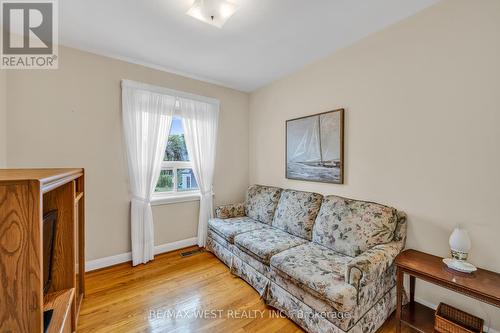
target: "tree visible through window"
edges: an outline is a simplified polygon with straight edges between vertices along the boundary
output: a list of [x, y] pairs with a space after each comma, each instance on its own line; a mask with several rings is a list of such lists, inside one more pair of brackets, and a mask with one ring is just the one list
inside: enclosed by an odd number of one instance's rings
[[189, 161], [187, 150], [185, 142], [184, 134], [172, 134], [172, 130], [169, 136], [167, 146], [164, 158], [165, 161]]
[[192, 163], [190, 162], [185, 142], [184, 131], [182, 124], [182, 119], [178, 117], [173, 118], [163, 162], [162, 163], [162, 168], [155, 191], [160, 193], [173, 192], [191, 191], [199, 189], [192, 168]]

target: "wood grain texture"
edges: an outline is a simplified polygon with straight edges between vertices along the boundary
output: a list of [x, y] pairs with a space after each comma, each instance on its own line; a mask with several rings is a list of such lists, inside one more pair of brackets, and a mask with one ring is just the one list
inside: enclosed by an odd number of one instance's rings
[[83, 196], [83, 192], [77, 192], [75, 198], [75, 203], [77, 203]]
[[43, 299], [42, 286], [41, 240], [41, 219], [39, 185], [38, 181], [23, 181], [17, 184], [0, 184], [0, 317], [0, 332], [34, 332], [41, 331], [42, 325], [42, 316], [41, 312]]
[[26, 180], [37, 180], [39, 183], [41, 192], [45, 193], [74, 180], [83, 175], [83, 169], [79, 168], [54, 168], [52, 169], [0, 169], [0, 182], [4, 183], [11, 182], [13, 183]]
[[402, 319], [405, 323], [405, 324], [414, 329], [418, 332], [429, 333], [434, 333], [434, 315], [435, 311], [419, 303], [415, 302], [411, 303], [411, 302], [402, 307]]
[[470, 274], [457, 272], [450, 269], [442, 262], [443, 258], [415, 250], [406, 250], [399, 255], [396, 259], [396, 266], [405, 273], [474, 298], [488, 303], [495, 306], [500, 307], [500, 273], [498, 273], [478, 268], [478, 270]]
[[[301, 328], [287, 318], [272, 316], [278, 314], [273, 308], [267, 307], [259, 297], [258, 293], [244, 281], [230, 273], [228, 268], [210, 253], [204, 252], [188, 257], [181, 257], [180, 252], [195, 249], [189, 248], [157, 256], [153, 262], [131, 268], [130, 262], [86, 274], [86, 296], [82, 305], [78, 326], [78, 333], [121, 332], [258, 332], [268, 333], [279, 332], [285, 333], [304, 332]], [[179, 318], [175, 320], [151, 315], [150, 311], [170, 311], [192, 314], [200, 310], [222, 310], [222, 315], [215, 318]], [[392, 317], [379, 331], [379, 333], [395, 333], [395, 321]], [[236, 318], [236, 314], [244, 312], [262, 311], [263, 315], [256, 318]], [[403, 333], [414, 332], [408, 328], [403, 328]]]
[[[421, 304], [414, 302], [415, 286], [415, 279], [418, 278], [434, 284], [491, 304], [500, 307], [500, 274], [493, 272], [481, 269], [469, 274], [459, 272], [449, 269], [442, 261], [443, 258], [428, 254], [417, 250], [409, 249], [399, 254], [395, 261], [397, 269], [397, 287], [396, 332], [399, 333], [402, 325], [410, 326], [420, 332], [426, 333], [430, 333], [434, 332], [434, 310], [431, 309]], [[402, 282], [405, 274], [410, 275], [410, 300], [409, 304], [403, 307], [401, 301], [401, 297], [403, 293], [403, 287]]]
[[85, 176], [84, 174], [75, 180], [75, 199], [74, 216], [76, 225], [75, 228], [75, 270], [76, 274], [75, 281], [76, 279], [75, 292], [75, 303], [73, 311], [75, 320], [72, 323], [72, 330], [76, 331], [77, 327], [78, 315], [85, 292], [85, 285], [84, 281], [85, 275], [85, 203]]
[[44, 311], [52, 309], [54, 311], [52, 317], [50, 324], [48, 328], [48, 333], [59, 333], [67, 331], [67, 328], [71, 333], [71, 308], [73, 303], [74, 295], [74, 288], [70, 288], [72, 289], [62, 290], [48, 294], [44, 298]]
[[63, 290], [67, 289], [74, 288], [76, 283], [75, 276], [75, 241], [74, 237], [75, 233], [75, 207], [74, 203], [75, 193], [75, 185], [72, 181], [43, 195], [43, 213], [45, 214], [52, 210], [57, 209], [57, 219], [55, 231], [52, 271], [52, 276], [51, 291]]
[[77, 175], [81, 175], [83, 169], [79, 168], [47, 168], [43, 169], [42, 168], [38, 169], [0, 169], [0, 181], [10, 181], [33, 180], [39, 180], [42, 185], [55, 181], [59, 179], [65, 178]]
[[[43, 224], [43, 214], [54, 209], [58, 211], [54, 241], [51, 292], [74, 289], [76, 285], [76, 248], [84, 249], [84, 245], [77, 242], [84, 242], [84, 214], [83, 169], [1, 169], [0, 174], [0, 332], [42, 332], [43, 302], [43, 238], [42, 234]], [[78, 313], [76, 297], [72, 297], [68, 319], [57, 328], [57, 332], [70, 332], [74, 330]], [[75, 204], [75, 185], [81, 182], [81, 193], [77, 208]], [[84, 291], [84, 280], [80, 278], [79, 288]], [[79, 254], [79, 260], [83, 262], [83, 250]], [[78, 270], [84, 269], [84, 264]], [[80, 232], [77, 236], [77, 228]]]

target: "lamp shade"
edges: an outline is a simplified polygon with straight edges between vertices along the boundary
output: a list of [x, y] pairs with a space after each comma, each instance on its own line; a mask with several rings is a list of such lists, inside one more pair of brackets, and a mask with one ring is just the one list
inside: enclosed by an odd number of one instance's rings
[[452, 233], [449, 239], [449, 243], [451, 251], [451, 254], [454, 259], [462, 260], [466, 260], [471, 247], [471, 242], [468, 233], [466, 229], [456, 227]]

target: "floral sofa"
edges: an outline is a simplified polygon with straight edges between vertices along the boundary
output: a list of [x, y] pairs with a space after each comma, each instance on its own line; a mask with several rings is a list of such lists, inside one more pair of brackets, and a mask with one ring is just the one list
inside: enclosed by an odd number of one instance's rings
[[230, 269], [232, 273], [242, 278], [257, 290], [266, 303], [284, 313], [308, 332], [335, 333], [347, 332], [364, 333], [376, 331], [395, 309], [395, 276], [394, 259], [404, 248], [406, 237], [406, 215], [394, 209], [380, 204], [312, 193], [265, 186], [255, 185], [248, 188], [245, 203], [221, 206], [216, 209], [216, 217], [210, 220], [206, 248], [223, 261]]

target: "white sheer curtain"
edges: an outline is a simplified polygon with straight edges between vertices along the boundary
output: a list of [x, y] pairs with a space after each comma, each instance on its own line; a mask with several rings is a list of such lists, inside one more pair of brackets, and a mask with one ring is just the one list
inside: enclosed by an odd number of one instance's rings
[[152, 213], [150, 202], [161, 170], [161, 162], [163, 158], [167, 142], [167, 138], [171, 124], [176, 101], [175, 97], [148, 90], [133, 82], [124, 80], [122, 84], [122, 100], [123, 122], [130, 182], [130, 188], [132, 193], [131, 212], [131, 232], [133, 265], [148, 262], [154, 258], [154, 237]]
[[185, 139], [189, 157], [193, 164], [193, 171], [199, 186], [201, 194], [200, 199], [199, 221], [198, 228], [198, 246], [205, 246], [207, 235], [208, 218], [213, 217], [213, 193], [212, 193], [215, 162], [219, 107], [218, 103], [208, 103], [185, 98], [180, 98], [179, 100], [185, 134]]

